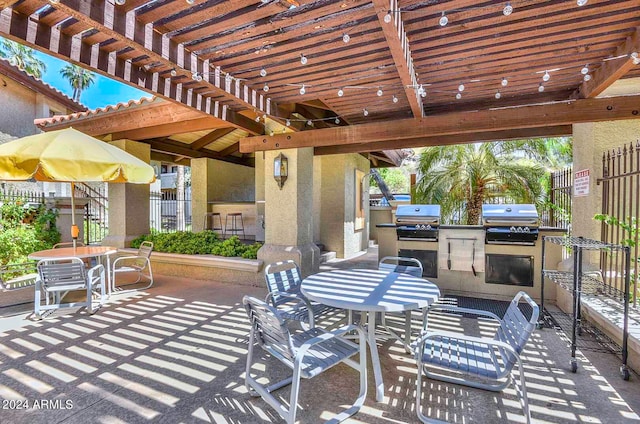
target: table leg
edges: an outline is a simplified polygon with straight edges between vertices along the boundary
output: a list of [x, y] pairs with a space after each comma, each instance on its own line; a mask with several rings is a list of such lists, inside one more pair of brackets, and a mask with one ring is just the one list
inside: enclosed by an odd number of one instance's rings
[[369, 345], [374, 373], [374, 378], [376, 389], [376, 401], [382, 402], [384, 398], [384, 387], [381, 368], [375, 336], [376, 322], [376, 312], [368, 312], [367, 315], [367, 341]]

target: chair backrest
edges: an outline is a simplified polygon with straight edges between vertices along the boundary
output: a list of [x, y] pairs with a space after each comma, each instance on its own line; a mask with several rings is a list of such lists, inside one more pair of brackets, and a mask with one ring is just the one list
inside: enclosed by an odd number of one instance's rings
[[152, 252], [153, 248], [153, 243], [149, 241], [143, 241], [139, 247], [137, 255], [138, 256], [146, 258], [149, 258]]
[[87, 282], [87, 273], [84, 262], [78, 258], [71, 257], [69, 258], [59, 258], [42, 260], [38, 262], [37, 268], [42, 287], [46, 290], [55, 290], [60, 287], [77, 286], [86, 286]]
[[388, 271], [400, 273], [405, 273], [420, 278], [423, 274], [423, 268], [422, 264], [418, 259], [409, 257], [387, 256], [381, 259], [379, 263], [378, 269]]
[[[292, 260], [279, 262], [270, 264], [265, 267], [265, 278], [268, 289], [270, 293], [281, 292], [299, 293], [301, 283], [300, 270], [297, 264]], [[273, 306], [277, 306], [287, 302], [290, 299], [274, 294], [272, 297]]]
[[294, 360], [293, 346], [290, 333], [284, 321], [276, 309], [265, 302], [259, 299], [249, 296], [244, 296], [243, 301], [247, 314], [252, 325], [252, 331], [260, 346], [281, 359], [292, 361]]
[[[495, 339], [508, 344], [519, 354], [520, 354], [537, 325], [539, 314], [539, 307], [527, 293], [520, 291], [511, 302], [507, 310], [495, 335]], [[501, 348], [501, 353], [505, 361], [505, 368], [510, 369], [514, 366], [516, 359], [514, 355]], [[532, 310], [531, 316], [528, 320], [518, 306], [521, 299], [523, 299], [531, 306]]]
[[[52, 249], [71, 247], [73, 247], [73, 242], [61, 242], [53, 245]], [[85, 245], [83, 242], [77, 241], [76, 242], [76, 247], [84, 247]]]

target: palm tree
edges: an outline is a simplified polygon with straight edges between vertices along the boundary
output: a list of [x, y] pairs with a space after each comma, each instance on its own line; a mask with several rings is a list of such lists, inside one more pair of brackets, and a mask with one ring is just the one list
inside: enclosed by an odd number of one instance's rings
[[456, 214], [462, 214], [463, 221], [468, 225], [477, 225], [481, 214], [482, 203], [492, 198], [507, 198], [517, 203], [542, 203], [543, 188], [541, 182], [545, 172], [544, 167], [530, 158], [537, 156], [534, 147], [539, 148], [535, 143], [505, 141], [490, 143], [441, 146], [426, 148], [421, 155], [418, 164], [418, 170], [421, 177], [416, 186], [416, 198], [419, 203], [441, 204], [443, 220], [452, 220]]
[[44, 71], [46, 71], [46, 64], [35, 56], [35, 51], [28, 47], [10, 40], [0, 38], [0, 57], [7, 59], [15, 66], [24, 71], [37, 78], [41, 78]]
[[95, 82], [95, 74], [75, 64], [69, 64], [60, 70], [60, 74], [69, 81], [70, 84], [73, 89], [72, 99], [79, 103], [82, 92], [89, 87]]

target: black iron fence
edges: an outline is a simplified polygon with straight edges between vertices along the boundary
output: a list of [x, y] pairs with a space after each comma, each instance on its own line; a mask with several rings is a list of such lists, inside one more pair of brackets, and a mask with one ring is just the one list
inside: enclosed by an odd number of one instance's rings
[[8, 188], [3, 184], [0, 188], [0, 201], [10, 201], [21, 200], [27, 203], [31, 203], [35, 207], [45, 202], [45, 194], [41, 191], [14, 189]]
[[150, 227], [155, 230], [161, 232], [186, 231], [190, 231], [192, 219], [191, 208], [191, 193], [189, 188], [182, 193], [178, 191], [172, 191], [150, 192]]
[[550, 176], [549, 193], [549, 201], [542, 213], [541, 221], [544, 226], [554, 227], [568, 229], [571, 222], [571, 212], [573, 184], [573, 170], [572, 167], [557, 171], [552, 172]]
[[105, 184], [91, 186], [84, 184], [76, 184], [74, 196], [79, 199], [83, 199], [87, 202], [85, 207], [84, 216], [84, 224], [83, 231], [85, 244], [99, 244], [108, 234], [108, 202], [107, 185]]

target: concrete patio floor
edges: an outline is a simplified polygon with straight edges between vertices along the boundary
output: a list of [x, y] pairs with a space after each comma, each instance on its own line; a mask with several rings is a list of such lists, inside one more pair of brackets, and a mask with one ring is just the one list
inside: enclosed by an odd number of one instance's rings
[[[84, 311], [58, 313], [42, 321], [30, 321], [24, 314], [0, 320], [0, 423], [204, 423], [248, 423], [281, 422], [276, 412], [260, 399], [251, 397], [244, 387], [244, 372], [249, 326], [241, 301], [245, 293], [263, 298], [266, 289], [216, 283], [214, 275], [211, 282], [156, 276], [156, 284], [150, 290], [127, 296], [115, 294], [97, 314], [89, 315]], [[523, 355], [533, 422], [572, 423], [609, 423], [640, 422], [640, 377], [633, 373], [630, 381], [622, 381], [618, 372], [620, 361], [615, 355], [589, 352], [580, 357], [580, 368], [575, 375], [569, 371], [569, 348], [553, 328], [535, 331]], [[454, 423], [524, 423], [518, 399], [512, 386], [501, 393], [493, 393], [424, 379], [423, 406], [428, 417]], [[375, 402], [371, 371], [366, 404], [349, 423], [418, 423], [415, 411], [416, 362], [398, 344], [390, 340], [379, 343], [385, 386], [385, 400]], [[338, 366], [302, 385], [298, 418], [302, 423], [317, 423], [328, 419], [357, 396], [357, 375], [350, 367]], [[284, 376], [287, 369], [267, 355], [262, 355], [252, 372], [276, 378]], [[485, 323], [463, 323], [450, 317], [430, 320], [431, 325], [451, 327], [463, 325], [469, 330], [484, 334], [491, 329]], [[353, 260], [326, 264], [322, 267], [369, 267], [377, 265], [374, 251]], [[281, 395], [289, 396], [287, 387]]]

